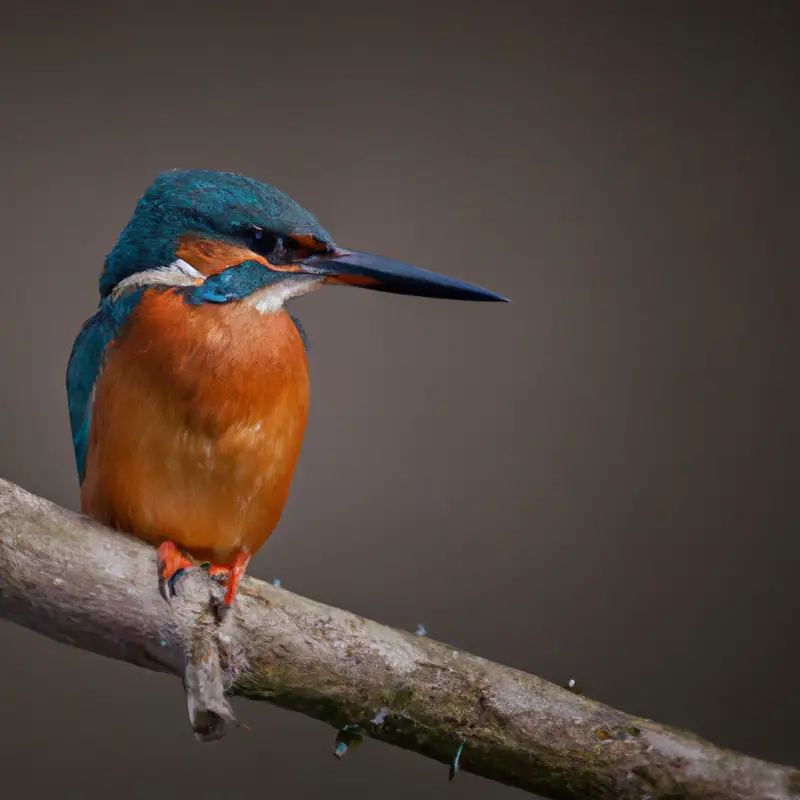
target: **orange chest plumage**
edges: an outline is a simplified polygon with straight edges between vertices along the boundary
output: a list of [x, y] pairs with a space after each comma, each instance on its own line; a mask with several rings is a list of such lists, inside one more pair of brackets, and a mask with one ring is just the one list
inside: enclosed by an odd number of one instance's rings
[[200, 559], [228, 565], [236, 551], [256, 552], [268, 539], [282, 514], [305, 432], [309, 399], [309, 376], [302, 338], [286, 311], [262, 313], [246, 303], [188, 305], [177, 291], [147, 290], [108, 354], [107, 362], [96, 383], [82, 497], [83, 512], [156, 545], [170, 540]]

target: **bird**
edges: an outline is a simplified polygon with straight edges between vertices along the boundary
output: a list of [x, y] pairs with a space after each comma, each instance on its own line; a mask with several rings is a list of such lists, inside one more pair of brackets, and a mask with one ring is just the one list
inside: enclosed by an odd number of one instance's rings
[[189, 570], [201, 567], [225, 589], [220, 612], [229, 612], [250, 560], [275, 531], [287, 501], [308, 418], [310, 387], [305, 333], [297, 317], [287, 311], [284, 303], [328, 285], [344, 285], [391, 293], [467, 301], [511, 302], [489, 290], [388, 258], [339, 247], [311, 212], [273, 186], [237, 173], [174, 168], [158, 175], [141, 195], [128, 222], [105, 259], [99, 282], [99, 306], [77, 333], [65, 372], [69, 414], [83, 514], [151, 544], [157, 550], [156, 569], [159, 590], [168, 602], [176, 595], [176, 581]]

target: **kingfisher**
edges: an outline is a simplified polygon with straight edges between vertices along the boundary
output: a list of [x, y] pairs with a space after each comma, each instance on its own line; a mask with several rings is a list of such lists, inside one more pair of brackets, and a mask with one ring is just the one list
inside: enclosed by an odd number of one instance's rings
[[157, 547], [158, 589], [168, 602], [175, 594], [176, 580], [189, 569], [201, 567], [225, 588], [222, 615], [230, 609], [249, 561], [275, 530], [284, 509], [303, 440], [309, 407], [309, 380], [305, 335], [298, 319], [285, 310], [285, 302], [328, 285], [345, 285], [408, 295], [472, 301], [509, 301], [494, 292], [397, 261], [337, 246], [313, 214], [276, 188], [240, 174], [202, 170], [171, 170], [160, 174], [141, 196], [128, 223], [105, 260], [99, 283], [99, 305], [76, 336], [66, 371], [67, 394], [82, 513]]

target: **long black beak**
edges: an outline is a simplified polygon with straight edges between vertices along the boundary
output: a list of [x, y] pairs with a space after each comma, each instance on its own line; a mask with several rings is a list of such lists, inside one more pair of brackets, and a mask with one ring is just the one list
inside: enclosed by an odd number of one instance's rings
[[301, 268], [303, 272], [325, 276], [326, 282], [353, 285], [380, 291], [409, 295], [446, 299], [481, 301], [510, 302], [507, 298], [477, 286], [441, 275], [392, 259], [355, 251], [338, 250], [333, 253], [315, 256], [303, 261]]

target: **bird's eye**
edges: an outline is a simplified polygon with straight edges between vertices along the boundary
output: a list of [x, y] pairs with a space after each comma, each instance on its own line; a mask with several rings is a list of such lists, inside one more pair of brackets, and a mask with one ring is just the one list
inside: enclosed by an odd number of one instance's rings
[[249, 248], [255, 252], [268, 257], [275, 251], [277, 244], [276, 237], [271, 234], [260, 227], [254, 226], [244, 232], [244, 238]]

